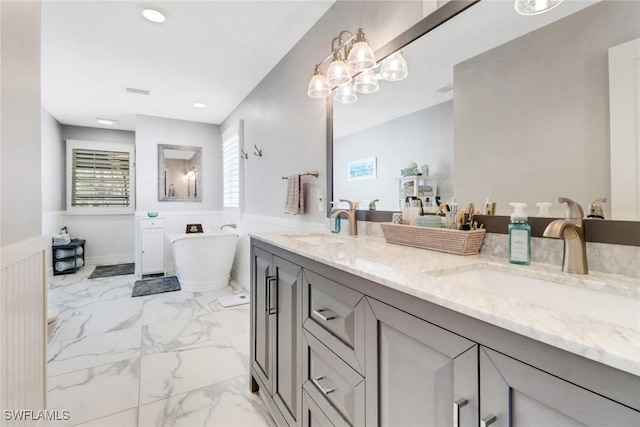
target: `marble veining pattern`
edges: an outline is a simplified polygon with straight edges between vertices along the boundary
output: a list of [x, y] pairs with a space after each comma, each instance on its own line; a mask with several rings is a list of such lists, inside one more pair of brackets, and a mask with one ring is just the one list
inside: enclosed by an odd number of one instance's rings
[[[588, 275], [562, 274], [560, 266], [533, 262], [530, 266], [517, 266], [508, 263], [506, 256], [492, 256], [486, 253], [473, 256], [459, 256], [386, 243], [384, 239], [361, 235], [354, 237], [324, 233], [332, 239], [318, 239], [322, 244], [312, 244], [313, 240], [280, 233], [258, 233], [251, 235], [258, 239], [350, 273], [512, 331], [640, 376], [640, 311], [638, 315], [638, 328], [630, 328], [607, 323], [542, 304], [529, 303], [514, 297], [509, 298], [472, 287], [449, 282], [444, 274], [484, 267], [517, 275], [558, 282], [555, 286], [567, 285], [630, 298], [637, 302], [640, 297], [640, 279], [633, 277], [593, 272]], [[485, 252], [498, 255], [500, 251], [489, 248]], [[616, 307], [601, 307], [602, 310], [616, 310]]]
[[190, 294], [182, 291], [134, 298], [130, 296], [136, 277], [132, 275], [87, 280], [92, 268], [87, 266], [75, 274], [54, 277], [48, 292], [49, 307], [58, 313], [58, 320], [50, 326], [48, 350], [48, 405], [50, 409], [68, 409], [71, 417], [68, 421], [57, 421], [51, 425], [106, 426], [130, 427], [155, 425], [198, 426], [229, 426], [236, 425], [271, 426], [275, 425], [258, 395], [249, 393], [249, 305], [224, 308], [216, 301], [218, 297], [240, 292], [238, 283], [215, 292]]

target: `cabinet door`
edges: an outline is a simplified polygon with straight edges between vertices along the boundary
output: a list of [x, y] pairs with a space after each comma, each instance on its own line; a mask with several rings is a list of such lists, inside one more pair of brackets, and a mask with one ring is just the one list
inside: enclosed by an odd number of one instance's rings
[[640, 412], [634, 410], [511, 358], [487, 348], [482, 347], [480, 351], [480, 383], [481, 407], [480, 414], [482, 426], [501, 427], [511, 426], [526, 427], [548, 426], [559, 427], [590, 426], [604, 426], [619, 427], [640, 425]]
[[475, 343], [381, 302], [367, 298], [365, 325], [366, 335], [366, 425], [371, 426], [478, 426], [478, 347]]
[[272, 320], [273, 310], [270, 314], [269, 300], [270, 289], [275, 281], [275, 275], [271, 275], [272, 266], [271, 265], [272, 255], [258, 248], [252, 248], [252, 255], [251, 302], [251, 329], [252, 333], [251, 352], [251, 360], [252, 370], [260, 380], [268, 393], [272, 395], [273, 385], [273, 343], [275, 336], [273, 326], [276, 320]]
[[141, 229], [141, 274], [148, 274], [164, 272], [164, 252], [165, 246], [164, 229], [155, 228]]
[[267, 298], [267, 303], [272, 302], [269, 308], [276, 318], [275, 359], [275, 365], [273, 389], [273, 399], [290, 426], [295, 426], [302, 410], [301, 359], [302, 283], [302, 268], [288, 261], [274, 256], [273, 263], [276, 278], [275, 285], [270, 288], [271, 296]]

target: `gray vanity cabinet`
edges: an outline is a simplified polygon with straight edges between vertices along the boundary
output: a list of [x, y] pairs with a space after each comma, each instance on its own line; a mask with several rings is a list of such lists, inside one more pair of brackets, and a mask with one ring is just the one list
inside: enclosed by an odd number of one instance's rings
[[257, 390], [256, 384], [262, 386], [271, 396], [280, 414], [289, 426], [298, 425], [298, 417], [302, 410], [302, 388], [300, 383], [301, 373], [302, 275], [302, 267], [257, 248], [252, 248], [252, 293], [254, 301], [252, 308], [252, 344], [251, 359], [252, 371], [257, 377], [260, 383], [251, 385], [253, 390]]
[[480, 393], [482, 397], [480, 410], [481, 426], [501, 427], [516, 426], [521, 427], [554, 426], [552, 427], [603, 426], [619, 427], [640, 425], [640, 413], [625, 406], [497, 352], [487, 348], [482, 347], [480, 351]]
[[478, 345], [473, 342], [393, 307], [367, 297], [366, 321], [366, 426], [478, 426]]

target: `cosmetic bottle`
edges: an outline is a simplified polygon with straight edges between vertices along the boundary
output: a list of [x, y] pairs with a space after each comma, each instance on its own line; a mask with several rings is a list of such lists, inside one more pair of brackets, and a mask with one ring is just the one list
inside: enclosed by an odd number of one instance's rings
[[508, 203], [514, 208], [514, 212], [511, 216], [511, 221], [508, 227], [509, 233], [509, 261], [514, 264], [529, 265], [531, 260], [531, 228], [527, 223], [528, 216], [524, 213], [525, 203]]

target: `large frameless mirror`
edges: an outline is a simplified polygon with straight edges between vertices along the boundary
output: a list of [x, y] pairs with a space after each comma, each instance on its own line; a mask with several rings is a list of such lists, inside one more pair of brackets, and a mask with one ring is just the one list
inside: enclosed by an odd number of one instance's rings
[[158, 201], [164, 201], [187, 202], [202, 202], [202, 181], [201, 177], [202, 165], [202, 147], [197, 147], [158, 144]]

